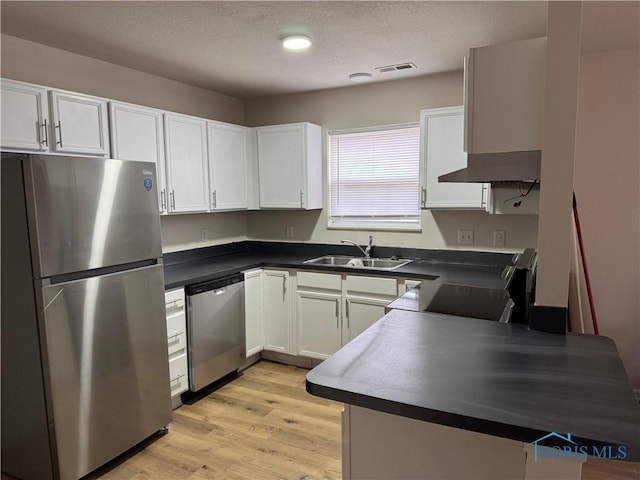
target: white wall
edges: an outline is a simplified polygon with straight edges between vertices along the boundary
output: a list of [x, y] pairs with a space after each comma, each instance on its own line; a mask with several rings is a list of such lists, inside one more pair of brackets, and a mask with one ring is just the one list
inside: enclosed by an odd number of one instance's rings
[[[462, 104], [462, 71], [443, 74], [314, 92], [249, 99], [245, 100], [245, 122], [251, 126], [306, 121], [322, 125], [325, 137], [329, 130], [419, 121], [420, 109], [458, 105]], [[374, 235], [375, 244], [428, 248], [457, 248], [457, 228], [471, 228], [475, 230], [475, 249], [512, 251], [536, 246], [537, 232], [537, 215], [489, 215], [483, 212], [422, 211], [422, 233], [409, 233], [332, 230], [327, 228], [327, 211], [293, 212], [250, 212], [248, 219], [249, 238], [285, 240], [286, 225], [294, 226], [294, 240], [321, 243], [338, 243], [340, 239], [346, 238], [365, 244], [370, 233]], [[506, 230], [507, 245], [503, 250], [492, 247], [493, 229]], [[324, 206], [327, 204], [326, 187], [326, 150], [323, 159]]]
[[[640, 148], [639, 140], [640, 124], [640, 51], [636, 48], [595, 53], [583, 54], [581, 58], [574, 188], [576, 192], [586, 257], [592, 285], [596, 312], [601, 334], [614, 339], [619, 350], [628, 374], [636, 389], [640, 389]], [[587, 332], [592, 332], [591, 321], [582, 277], [582, 298]]]
[[[80, 55], [2, 34], [1, 39], [1, 76], [7, 78], [54, 87], [196, 116], [239, 124], [243, 124], [243, 104], [241, 100], [214, 92]], [[161, 216], [163, 250], [167, 252], [247, 239], [246, 212]], [[202, 227], [208, 230], [208, 241], [200, 241]]]

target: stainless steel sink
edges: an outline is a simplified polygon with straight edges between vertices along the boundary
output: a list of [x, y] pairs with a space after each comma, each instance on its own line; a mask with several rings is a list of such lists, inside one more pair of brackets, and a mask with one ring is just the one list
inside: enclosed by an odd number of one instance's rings
[[403, 259], [379, 258], [351, 257], [349, 256], [330, 256], [328, 255], [308, 260], [302, 263], [310, 264], [332, 266], [337, 266], [357, 268], [387, 270], [391, 270], [410, 263], [413, 260]]
[[308, 260], [302, 263], [316, 264], [318, 265], [339, 266], [344, 266], [353, 259], [353, 257], [347, 256], [325, 256], [312, 259]]

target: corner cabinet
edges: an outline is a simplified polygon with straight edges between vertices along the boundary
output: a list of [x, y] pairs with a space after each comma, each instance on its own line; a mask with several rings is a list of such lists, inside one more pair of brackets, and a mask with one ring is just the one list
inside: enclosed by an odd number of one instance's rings
[[422, 110], [420, 114], [421, 136], [421, 145], [420, 150], [421, 160], [420, 175], [421, 179], [420, 202], [421, 208], [428, 209], [462, 209], [467, 210], [478, 209], [485, 210], [489, 204], [490, 184], [462, 183], [444, 183], [438, 182], [438, 176], [467, 167], [467, 156], [463, 148], [464, 124], [464, 110], [462, 106]]
[[211, 193], [210, 198], [210, 210], [214, 211], [223, 210], [236, 210], [248, 208], [249, 180], [250, 128], [219, 122], [208, 121], [207, 128], [209, 163], [209, 181]]
[[465, 63], [465, 151], [470, 154], [542, 150], [542, 135], [546, 56], [546, 37], [525, 40], [471, 49]]
[[165, 166], [163, 120], [163, 112], [161, 111], [120, 102], [109, 102], [111, 150], [114, 159], [152, 162], [156, 164], [159, 213], [166, 213], [167, 209], [165, 178]]
[[322, 208], [322, 189], [321, 126], [309, 123], [295, 123], [282, 125], [259, 127], [255, 128], [256, 136], [259, 176], [259, 208], [288, 209], [301, 209], [305, 210]]
[[109, 157], [109, 147], [107, 101], [101, 98], [58, 90], [53, 90], [37, 85], [2, 79], [2, 121], [1, 146], [3, 150], [23, 152], [39, 152]]
[[199, 118], [175, 114], [165, 114], [164, 119], [166, 159], [167, 167], [168, 213], [206, 212], [209, 208], [208, 168], [207, 145], [207, 130], [205, 120]]

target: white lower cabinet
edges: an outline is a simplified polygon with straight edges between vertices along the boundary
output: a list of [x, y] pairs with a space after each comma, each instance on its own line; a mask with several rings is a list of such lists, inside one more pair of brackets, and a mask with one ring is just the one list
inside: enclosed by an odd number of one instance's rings
[[290, 272], [285, 270], [263, 269], [245, 272], [245, 331], [247, 357], [264, 350], [324, 360], [359, 335], [385, 315], [385, 307], [407, 289], [421, 282], [391, 277], [377, 277], [305, 271]]
[[186, 322], [185, 297], [183, 288], [170, 290], [165, 292], [165, 300], [169, 362], [169, 370], [170, 372], [169, 383], [174, 406], [180, 404], [178, 396], [188, 389], [188, 368], [187, 357]]
[[345, 279], [345, 314], [346, 320], [343, 324], [343, 345], [355, 338], [385, 315], [385, 306], [397, 297], [398, 287], [397, 278], [390, 278], [347, 275]]
[[245, 283], [245, 350], [247, 358], [263, 350], [264, 342], [263, 307], [262, 269], [253, 270], [244, 273]]
[[385, 306], [391, 301], [388, 299], [381, 299], [369, 297], [363, 297], [347, 295], [345, 299], [346, 307], [346, 324], [344, 328], [344, 344], [348, 343], [359, 335], [385, 315]]
[[291, 306], [290, 301], [290, 276], [288, 271], [278, 270], [270, 270], [264, 269], [262, 279], [263, 299], [264, 349], [282, 353], [295, 354], [292, 338]]
[[299, 271], [296, 276], [296, 310], [298, 355], [321, 359], [327, 358], [338, 350], [342, 344], [341, 339], [342, 307], [341, 275]]

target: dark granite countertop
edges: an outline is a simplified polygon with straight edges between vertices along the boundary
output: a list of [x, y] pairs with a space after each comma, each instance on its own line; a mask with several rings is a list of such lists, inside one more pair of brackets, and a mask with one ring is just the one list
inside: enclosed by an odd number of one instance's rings
[[640, 461], [640, 410], [613, 340], [600, 336], [574, 334], [560, 335], [529, 331], [526, 326], [482, 321], [449, 315], [394, 310], [307, 374], [307, 391], [314, 395], [397, 415], [530, 443], [550, 432], [569, 433], [578, 444], [587, 446], [624, 445], [627, 449], [627, 460]]
[[454, 284], [503, 289], [509, 284], [510, 276], [504, 275], [506, 267], [512, 265], [513, 254], [505, 254], [480, 252], [407, 249], [384, 247], [375, 247], [373, 256], [388, 257], [394, 255], [414, 259], [411, 263], [393, 270], [364, 269], [351, 267], [342, 267], [305, 264], [304, 261], [323, 255], [346, 255], [361, 256], [351, 246], [339, 245], [305, 244], [266, 242], [239, 242], [218, 247], [165, 254], [164, 259], [165, 288], [170, 289], [220, 278], [254, 268], [264, 267], [300, 269], [363, 275], [387, 276], [434, 280]]

